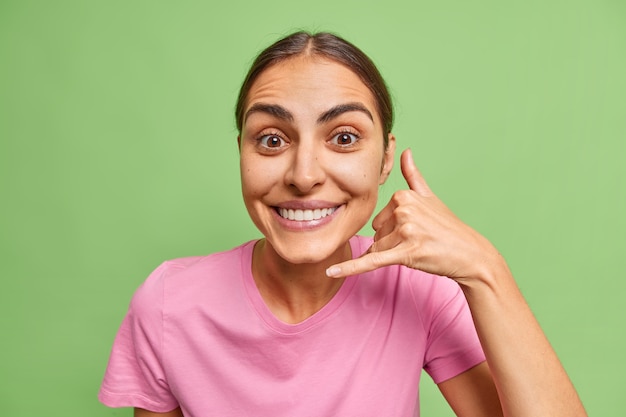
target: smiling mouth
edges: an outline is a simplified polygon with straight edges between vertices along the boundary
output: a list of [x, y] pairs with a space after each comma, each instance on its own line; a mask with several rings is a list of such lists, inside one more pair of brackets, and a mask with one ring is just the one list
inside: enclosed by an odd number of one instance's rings
[[295, 209], [277, 208], [277, 212], [282, 218], [294, 221], [307, 221], [318, 220], [333, 214], [338, 207], [331, 207], [333, 208], [311, 209]]

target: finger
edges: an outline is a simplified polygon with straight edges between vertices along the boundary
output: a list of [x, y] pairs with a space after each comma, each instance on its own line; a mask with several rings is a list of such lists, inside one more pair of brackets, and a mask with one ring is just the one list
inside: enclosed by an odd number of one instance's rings
[[392, 250], [397, 247], [402, 243], [402, 239], [400, 235], [394, 230], [387, 235], [382, 235], [375, 238], [372, 244], [365, 253], [360, 256], [362, 257], [371, 253], [381, 253], [387, 251]]
[[372, 271], [381, 267], [397, 264], [399, 263], [396, 258], [399, 257], [392, 251], [385, 251], [381, 252], [369, 252], [358, 258], [343, 262], [329, 267], [326, 271], [327, 276], [333, 278], [340, 278]]
[[391, 235], [396, 230], [397, 224], [392, 218], [384, 223], [380, 224], [375, 230], [374, 239], [374, 244], [376, 245], [376, 249], [380, 250], [378, 247], [378, 242], [387, 237]]
[[394, 210], [397, 206], [395, 202], [392, 200], [387, 203], [387, 204], [374, 218], [372, 222], [372, 228], [377, 231], [386, 223], [392, 218]]
[[410, 189], [418, 193], [423, 196], [430, 196], [433, 194], [423, 177], [416, 166], [410, 148], [403, 151], [401, 158], [401, 171]]

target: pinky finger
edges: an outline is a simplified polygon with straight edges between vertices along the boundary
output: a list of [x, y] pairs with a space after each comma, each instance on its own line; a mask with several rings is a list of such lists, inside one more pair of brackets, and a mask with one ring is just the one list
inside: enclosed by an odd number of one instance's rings
[[392, 249], [388, 251], [378, 252], [369, 252], [358, 258], [343, 262], [329, 267], [326, 271], [327, 276], [333, 278], [340, 278], [367, 272], [372, 271], [381, 267], [396, 264], [397, 262], [397, 256]]

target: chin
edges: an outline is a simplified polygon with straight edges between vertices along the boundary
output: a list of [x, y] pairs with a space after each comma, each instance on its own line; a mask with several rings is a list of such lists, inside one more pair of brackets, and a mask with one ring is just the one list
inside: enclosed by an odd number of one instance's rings
[[323, 242], [313, 242], [309, 241], [299, 242], [269, 242], [276, 253], [285, 261], [292, 264], [314, 264], [323, 263], [330, 259], [334, 258], [345, 249], [348, 239], [344, 242], [331, 242], [327, 240]]

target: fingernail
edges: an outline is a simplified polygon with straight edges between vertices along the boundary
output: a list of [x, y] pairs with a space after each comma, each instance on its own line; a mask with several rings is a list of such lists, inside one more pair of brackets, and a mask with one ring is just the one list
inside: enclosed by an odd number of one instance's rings
[[340, 275], [341, 273], [341, 268], [340, 268], [336, 266], [332, 266], [326, 270], [326, 275], [329, 277], [335, 277]]

